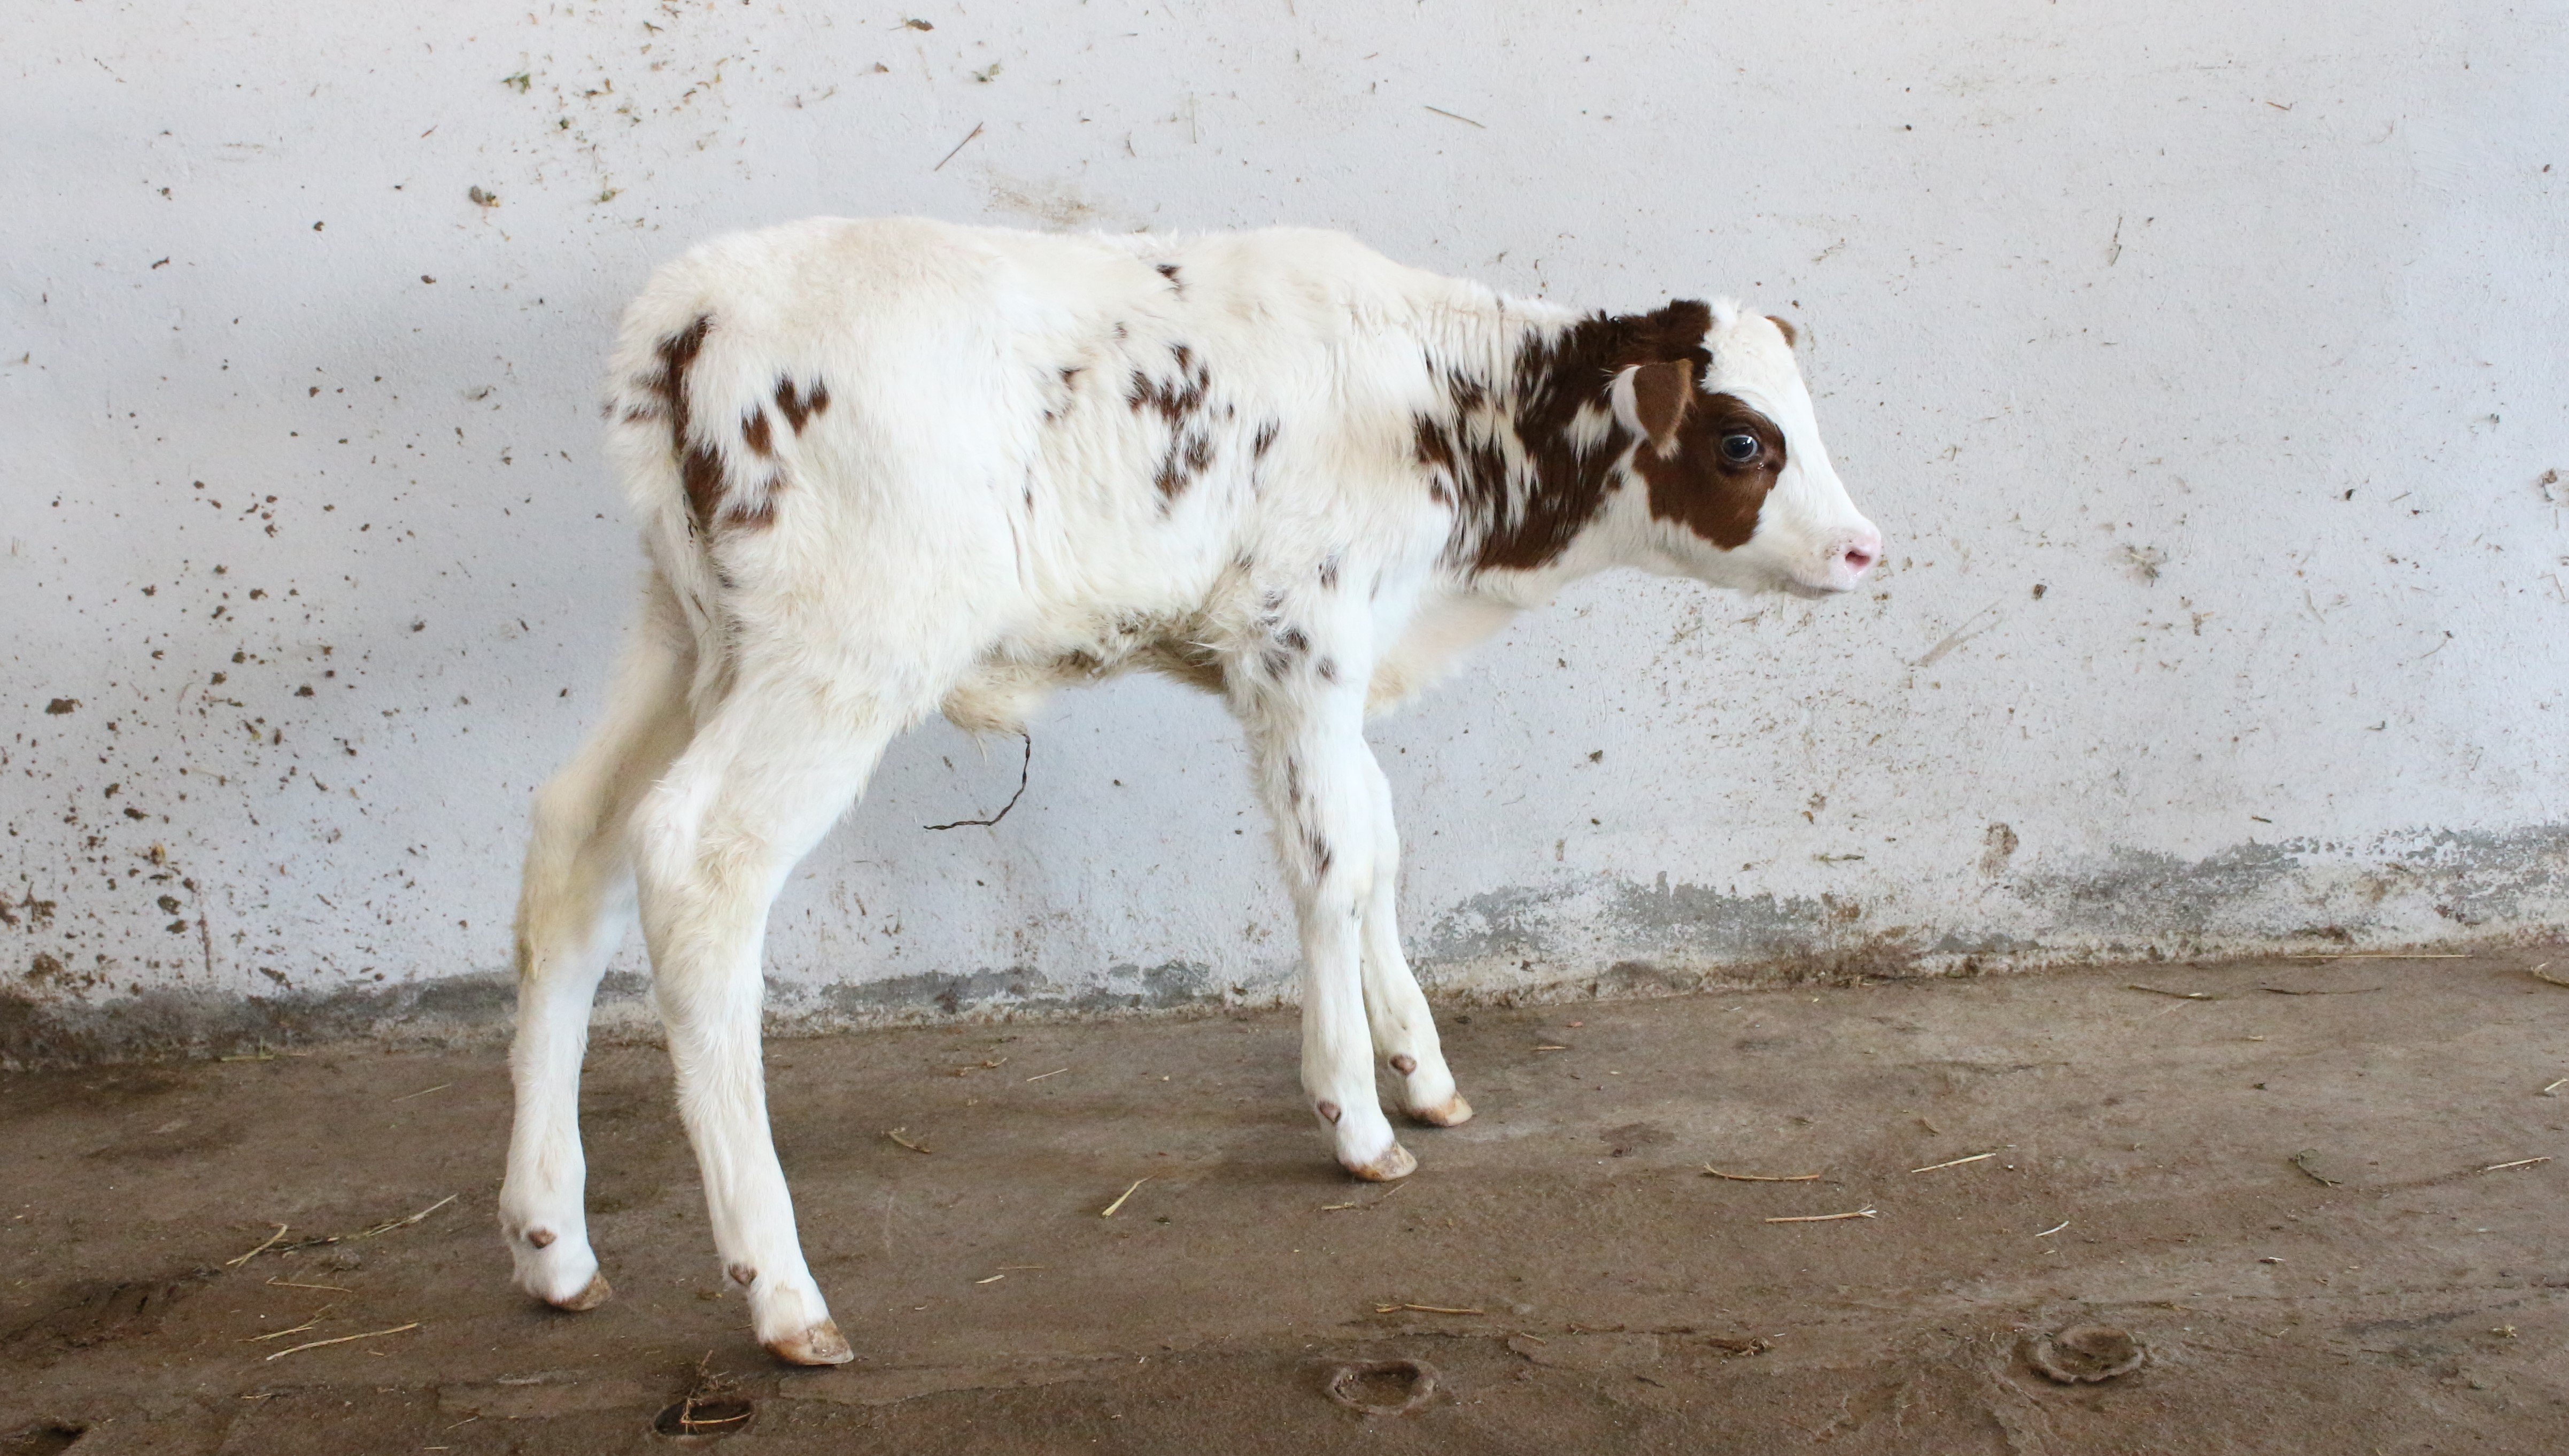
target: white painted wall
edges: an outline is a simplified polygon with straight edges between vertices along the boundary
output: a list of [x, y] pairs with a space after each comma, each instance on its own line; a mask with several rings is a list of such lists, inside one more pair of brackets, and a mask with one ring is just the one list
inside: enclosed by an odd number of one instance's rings
[[[1629, 959], [1667, 970], [2279, 944], [2326, 926], [2378, 943], [2554, 933], [2569, 916], [2569, 87], [2564, 7], [2321, 3], [1677, 5], [1033, 4], [266, 7], [91, 0], [15, 11], [0, 94], [0, 498], [10, 714], [1, 751], [8, 1044], [217, 1031], [368, 989], [504, 970], [526, 800], [592, 717], [639, 557], [596, 450], [595, 387], [615, 310], [653, 264], [710, 232], [826, 211], [1170, 230], [1286, 221], [1344, 227], [1397, 258], [1580, 304], [1630, 308], [1721, 290], [1794, 317], [1841, 471], [1892, 542], [1879, 589], [1852, 601], [1749, 600], [1635, 578], [1597, 579], [1494, 645], [1460, 681], [1376, 733], [1406, 817], [1405, 924], [1439, 978], [1490, 988], [1588, 977]], [[996, 830], [921, 831], [998, 805], [1016, 781], [1016, 748], [920, 731], [780, 905], [770, 949], [781, 1005], [820, 1015], [927, 1000], [1278, 990], [1292, 951], [1231, 730], [1213, 701], [1139, 679], [1062, 700], [1040, 725], [1026, 801]]]

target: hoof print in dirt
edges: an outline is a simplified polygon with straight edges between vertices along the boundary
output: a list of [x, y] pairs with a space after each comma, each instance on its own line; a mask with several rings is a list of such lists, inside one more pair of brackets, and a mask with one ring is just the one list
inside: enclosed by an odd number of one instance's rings
[[1325, 1387], [1325, 1393], [1336, 1403], [1369, 1416], [1396, 1416], [1415, 1410], [1427, 1403], [1436, 1392], [1438, 1375], [1432, 1366], [1415, 1359], [1352, 1362], [1336, 1367]]
[[755, 1419], [755, 1406], [728, 1373], [712, 1370], [709, 1355], [692, 1369], [687, 1392], [658, 1412], [651, 1424], [652, 1433], [683, 1446], [701, 1445], [746, 1431]]
[[87, 1426], [78, 1423], [46, 1420], [21, 1428], [0, 1438], [0, 1456], [55, 1456], [70, 1449], [87, 1433]]
[[2030, 1338], [2024, 1348], [2026, 1360], [2037, 1372], [2058, 1383], [2071, 1384], [2109, 1380], [2139, 1368], [2145, 1360], [2146, 1349], [2134, 1335], [2108, 1324], [2076, 1325]]

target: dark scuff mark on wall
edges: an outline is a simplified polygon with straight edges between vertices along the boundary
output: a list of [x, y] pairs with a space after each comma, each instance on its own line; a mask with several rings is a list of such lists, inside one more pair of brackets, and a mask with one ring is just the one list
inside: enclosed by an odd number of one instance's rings
[[[2569, 927], [2569, 823], [2496, 831], [2423, 831], [2347, 841], [2246, 842], [2197, 859], [2123, 847], [2084, 857], [2052, 857], [1990, 886], [1964, 925], [1877, 924], [1867, 906], [1847, 895], [1738, 894], [1660, 877], [1652, 884], [1599, 876], [1489, 892], [1448, 907], [1409, 938], [1422, 979], [1447, 1004], [1655, 995], [1703, 988], [1855, 981], [2199, 954], [2246, 956], [2354, 948], [2481, 948], [2559, 939]], [[0, 983], [0, 1067], [232, 1053], [330, 1040], [495, 1042], [506, 1037], [516, 996], [511, 975], [483, 972], [397, 986], [245, 997], [159, 990], [121, 997], [91, 994], [46, 974]], [[792, 1035], [875, 1025], [1177, 1013], [1285, 1002], [1295, 984], [1288, 956], [1242, 979], [1197, 962], [1122, 963], [1066, 980], [1025, 966], [918, 974], [835, 984], [770, 978], [768, 1029]], [[600, 1038], [650, 1034], [646, 978], [617, 972], [601, 988]]]

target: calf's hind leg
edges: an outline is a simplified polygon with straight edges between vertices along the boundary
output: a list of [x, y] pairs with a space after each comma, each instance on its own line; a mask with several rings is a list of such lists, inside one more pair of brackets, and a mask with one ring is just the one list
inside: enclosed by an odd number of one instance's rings
[[761, 1060], [762, 946], [769, 907], [788, 874], [860, 791], [904, 717], [815, 681], [742, 675], [635, 817], [635, 849], [641, 916], [654, 964], [655, 989], [674, 1066], [679, 1109], [698, 1161], [724, 1275], [747, 1292], [756, 1336], [776, 1356], [798, 1364], [832, 1364], [853, 1358], [802, 1256], [791, 1199], [770, 1132]]
[[518, 1020], [510, 1061], [517, 1105], [499, 1216], [520, 1288], [559, 1308], [593, 1308], [611, 1293], [587, 1238], [583, 1209], [584, 1163], [577, 1120], [578, 1085], [594, 992], [632, 907], [633, 881], [625, 831], [635, 805], [682, 749], [692, 726], [685, 698], [693, 663], [691, 638], [665, 585], [656, 579], [624, 652], [604, 719], [569, 765], [538, 792], [517, 924]]

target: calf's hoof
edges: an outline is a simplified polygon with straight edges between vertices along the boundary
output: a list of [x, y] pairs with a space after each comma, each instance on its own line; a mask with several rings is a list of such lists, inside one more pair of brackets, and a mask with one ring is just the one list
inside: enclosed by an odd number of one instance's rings
[[1408, 1115], [1418, 1122], [1437, 1127], [1454, 1127], [1468, 1121], [1473, 1115], [1473, 1108], [1458, 1091], [1438, 1107], [1410, 1110]]
[[847, 1363], [854, 1359], [853, 1351], [832, 1320], [826, 1319], [792, 1334], [766, 1342], [765, 1347], [779, 1359], [792, 1364], [811, 1366], [827, 1366]]
[[601, 1274], [594, 1274], [578, 1291], [566, 1297], [547, 1300], [555, 1307], [569, 1312], [586, 1312], [606, 1302], [612, 1295], [612, 1287]]
[[1371, 1182], [1393, 1182], [1408, 1176], [1417, 1169], [1416, 1159], [1395, 1141], [1369, 1162], [1342, 1164], [1351, 1175], [1361, 1180]]

